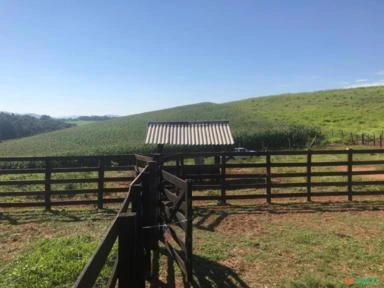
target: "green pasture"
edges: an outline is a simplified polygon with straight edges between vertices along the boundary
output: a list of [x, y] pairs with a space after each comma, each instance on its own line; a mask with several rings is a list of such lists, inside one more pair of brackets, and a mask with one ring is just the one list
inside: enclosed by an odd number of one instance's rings
[[[285, 131], [291, 131], [289, 137], [293, 137], [308, 128], [308, 142], [312, 141], [310, 129], [319, 129], [324, 136], [320, 143], [340, 142], [350, 133], [381, 133], [384, 126], [384, 120], [382, 113], [384, 106], [384, 87], [370, 87], [364, 88], [333, 90], [252, 98], [239, 101], [220, 104], [208, 103], [202, 103], [150, 112], [98, 122], [25, 138], [0, 143], [0, 156], [28, 156], [113, 154], [152, 151], [154, 147], [144, 145], [146, 131], [148, 121], [178, 121], [211, 120], [229, 120], [232, 131], [239, 144], [241, 139], [254, 139], [255, 145], [271, 137], [279, 137], [281, 142], [288, 141]], [[288, 147], [287, 143], [283, 144]]]

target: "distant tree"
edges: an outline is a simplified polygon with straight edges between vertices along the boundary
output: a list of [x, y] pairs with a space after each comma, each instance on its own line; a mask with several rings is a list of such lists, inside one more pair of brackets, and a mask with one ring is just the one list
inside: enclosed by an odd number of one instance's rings
[[0, 112], [0, 140], [5, 140], [24, 137], [34, 135], [40, 133], [71, 127], [72, 125], [67, 123], [63, 120], [54, 119], [47, 115], [44, 115], [39, 118], [34, 117], [29, 115], [20, 115], [2, 112]]

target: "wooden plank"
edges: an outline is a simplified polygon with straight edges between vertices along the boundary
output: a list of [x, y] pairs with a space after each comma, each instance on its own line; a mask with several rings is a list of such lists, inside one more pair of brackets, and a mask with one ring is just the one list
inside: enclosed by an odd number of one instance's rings
[[227, 163], [226, 166], [228, 168], [264, 168], [266, 164], [264, 163]]
[[52, 168], [52, 173], [72, 173], [83, 172], [96, 172], [98, 171], [98, 167], [81, 167], [75, 168], [71, 167], [67, 168], [68, 167], [64, 168], [63, 167], [59, 168]]
[[153, 157], [139, 154], [135, 154], [135, 157], [137, 161], [148, 162], [154, 161]]
[[167, 250], [171, 255], [178, 265], [183, 274], [186, 275], [187, 271], [183, 257], [178, 253], [180, 252], [176, 250], [168, 241], [164, 241], [164, 245]]
[[177, 233], [172, 226], [167, 226], [164, 230], [164, 232], [162, 232], [168, 236], [164, 238], [168, 239], [166, 238], [169, 237], [173, 239], [180, 247], [185, 253], [186, 249], [186, 246], [184, 241], [186, 240], [181, 239]]
[[270, 153], [267, 153], [266, 156], [266, 187], [267, 203], [270, 204], [271, 202], [271, 192], [272, 188], [271, 173], [271, 157]]
[[74, 183], [72, 184], [79, 183], [98, 183], [98, 178], [69, 178], [65, 179], [51, 179], [50, 182], [52, 184], [63, 184]]
[[[185, 231], [187, 228], [187, 218], [180, 212], [178, 210], [175, 214], [175, 217], [177, 222], [175, 224], [182, 228]], [[170, 224], [172, 224], [171, 222]]]
[[[384, 164], [384, 160], [365, 160], [363, 161], [354, 161], [353, 160], [352, 165], [364, 166], [362, 165], [379, 165]], [[354, 152], [356, 151], [354, 150], [353, 150]]]
[[307, 175], [306, 177], [307, 187], [307, 201], [311, 201], [311, 175], [312, 169], [311, 171], [312, 165], [311, 167], [312, 159], [312, 154], [311, 150], [308, 150], [307, 153], [307, 167], [306, 171]]
[[0, 181], [0, 186], [4, 186], [21, 185], [43, 185], [47, 182], [44, 180], [8, 180], [4, 181]]
[[[226, 195], [226, 200], [234, 200], [255, 199], [266, 199], [267, 195], [263, 194], [249, 194], [243, 195]], [[307, 197], [307, 192], [298, 192], [296, 193], [277, 193], [271, 194], [271, 198], [296, 198]], [[343, 196], [347, 196], [349, 192], [330, 192], [326, 191], [322, 192], [312, 192], [310, 196], [315, 197]], [[384, 195], [384, 191], [354, 191], [352, 195], [364, 195], [368, 196], [373, 195]], [[220, 199], [220, 196], [204, 196], [200, 195], [198, 196], [192, 196], [192, 199], [201, 201], [208, 200], [216, 200]]]
[[46, 210], [50, 210], [51, 208], [51, 177], [52, 169], [51, 162], [48, 158], [45, 162], [46, 169], [45, 174], [45, 198], [44, 196], [45, 202], [45, 206]]
[[161, 170], [162, 175], [163, 179], [164, 180], [169, 182], [173, 184], [178, 187], [184, 187], [186, 183], [185, 180], [183, 180], [172, 174], [164, 170]]
[[104, 159], [102, 158], [99, 159], [98, 179], [97, 184], [98, 182], [98, 209], [102, 209], [103, 207], [103, 202], [104, 184]]
[[356, 186], [354, 185], [359, 186], [363, 186], [380, 185], [384, 185], [384, 181], [380, 181], [376, 180], [377, 181], [353, 181], [352, 180], [351, 185]]
[[163, 188], [163, 191], [165, 195], [173, 204], [177, 203], [178, 196], [174, 193], [168, 189], [167, 188]]
[[226, 197], [225, 199], [226, 193], [226, 185], [225, 180], [226, 182], [226, 161], [224, 156], [222, 156], [219, 158], [221, 161], [221, 173], [220, 177], [221, 191], [221, 198], [220, 203], [221, 205], [225, 205], [226, 203]]
[[6, 208], [17, 207], [21, 208], [32, 207], [41, 207], [45, 206], [45, 203], [43, 202], [2, 202], [4, 203], [0, 203], [0, 208]]
[[348, 163], [347, 167], [348, 177], [347, 183], [348, 181], [348, 200], [351, 201], [352, 201], [352, 192], [353, 194], [352, 188], [353, 182], [352, 184], [353, 179], [352, 175], [353, 167], [352, 168], [353, 162], [353, 151], [352, 149], [348, 149]]
[[187, 227], [185, 231], [185, 245], [186, 247], [185, 254], [186, 274], [184, 279], [184, 283], [186, 287], [191, 287], [193, 281], [192, 268], [193, 258], [192, 260], [193, 254], [192, 248], [193, 238], [192, 240], [193, 235], [192, 231], [193, 227], [193, 221], [192, 198], [192, 184], [190, 180], [187, 180], [185, 199], [186, 209], [185, 216], [187, 220]]
[[10, 197], [27, 196], [41, 196], [45, 195], [45, 191], [23, 191], [19, 192], [0, 192], [0, 197]]
[[[258, 174], [254, 173], [234, 174], [228, 174], [226, 173], [225, 175], [226, 179], [232, 178], [237, 179], [253, 179], [251, 178], [260, 179], [265, 179], [266, 175], [265, 174], [257, 173]], [[271, 173], [272, 178], [274, 174], [275, 173]], [[283, 173], [282, 175], [284, 175]]]
[[140, 276], [144, 267], [138, 264], [144, 256], [140, 248], [138, 230], [138, 226], [136, 213], [122, 213], [117, 217], [118, 231], [118, 260], [119, 258], [118, 267], [118, 279], [119, 277], [118, 286], [119, 288], [134, 287], [145, 287], [144, 282]]
[[15, 168], [11, 169], [0, 169], [0, 175], [13, 174], [40, 174], [45, 173], [45, 169], [41, 168], [25, 169], [18, 168]]
[[111, 274], [108, 280], [107, 287], [110, 288], [116, 288], [116, 285], [118, 277], [118, 257], [116, 257], [112, 270]]
[[384, 174], [384, 170], [373, 170], [367, 171], [369, 170], [365, 171], [353, 171], [352, 169], [352, 175], [379, 175]]

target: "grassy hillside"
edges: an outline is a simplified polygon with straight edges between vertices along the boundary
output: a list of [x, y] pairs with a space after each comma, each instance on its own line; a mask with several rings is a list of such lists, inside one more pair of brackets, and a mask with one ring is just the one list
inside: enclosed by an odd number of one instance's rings
[[321, 128], [324, 133], [334, 130], [343, 129], [348, 132], [381, 132], [384, 126], [384, 118], [381, 113], [384, 109], [384, 86], [353, 89], [333, 90], [253, 98], [224, 104], [204, 103], [139, 114], [76, 127], [17, 140], [0, 143], [0, 156], [27, 155], [66, 155], [123, 153], [140, 151], [153, 148], [143, 145], [148, 121], [209, 120], [229, 120], [234, 136], [258, 133], [291, 125], [301, 125]]

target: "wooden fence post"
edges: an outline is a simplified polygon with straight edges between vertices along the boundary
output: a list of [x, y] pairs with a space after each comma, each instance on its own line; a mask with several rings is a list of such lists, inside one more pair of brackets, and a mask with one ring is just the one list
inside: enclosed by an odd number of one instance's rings
[[272, 183], [271, 178], [271, 158], [270, 151], [266, 151], [266, 195], [267, 193], [266, 197], [267, 203], [270, 204], [271, 202], [271, 187]]
[[[132, 193], [132, 207], [131, 211], [139, 213], [141, 210], [141, 194], [140, 196], [141, 187], [137, 184], [132, 186], [131, 187], [130, 193]], [[140, 217], [138, 214], [138, 218]]]
[[140, 263], [141, 252], [143, 252], [139, 248], [138, 233], [138, 229], [136, 213], [123, 213], [119, 215], [117, 220], [118, 230], [118, 279], [119, 277], [118, 286], [119, 288], [138, 287], [145, 287], [143, 279], [140, 279], [141, 271], [142, 267], [137, 263]]
[[185, 259], [187, 273], [186, 274], [185, 280], [186, 284], [185, 287], [191, 287], [192, 281], [192, 245], [193, 241], [192, 240], [193, 234], [192, 230], [193, 226], [192, 203], [192, 180], [186, 180], [187, 184], [185, 198], [187, 208], [186, 211], [185, 216], [187, 220], [187, 228], [185, 232], [185, 244], [186, 248]]
[[52, 171], [51, 160], [48, 158], [46, 158], [45, 161], [45, 206], [46, 210], [51, 210], [51, 177]]
[[178, 156], [176, 156], [176, 175], [179, 177], [181, 177], [180, 161], [180, 157]]
[[312, 152], [309, 148], [307, 151], [307, 173], [306, 177], [307, 187], [307, 201], [311, 201], [311, 176], [312, 170], [311, 172], [312, 164]]
[[221, 155], [221, 175], [220, 180], [221, 190], [221, 194], [220, 205], [225, 205], [226, 203], [226, 186], [225, 188], [226, 183], [225, 179], [226, 171], [226, 160], [224, 155]]
[[104, 184], [104, 168], [105, 162], [103, 157], [102, 156], [99, 160], [98, 180], [98, 199], [97, 204], [98, 202], [98, 208], [101, 209], [103, 208], [103, 202]]
[[181, 155], [180, 153], [180, 159], [181, 173], [179, 177], [183, 179], [184, 179], [185, 175], [184, 168], [185, 170], [184, 163], [184, 155]]
[[353, 194], [352, 187], [352, 172], [353, 154], [353, 150], [349, 148], [348, 151], [348, 200], [351, 201], [352, 201], [352, 192]]
[[144, 175], [143, 182], [142, 205], [142, 210], [140, 222], [143, 227], [148, 227], [140, 233], [142, 237], [140, 241], [144, 249], [143, 261], [144, 261], [143, 267], [146, 276], [150, 276], [152, 267], [151, 266], [151, 250], [158, 250], [158, 243], [160, 235], [160, 227], [156, 227], [159, 223], [159, 206], [160, 192], [159, 190], [160, 182], [159, 168], [156, 161], [150, 161], [146, 163], [149, 165], [147, 171]]

